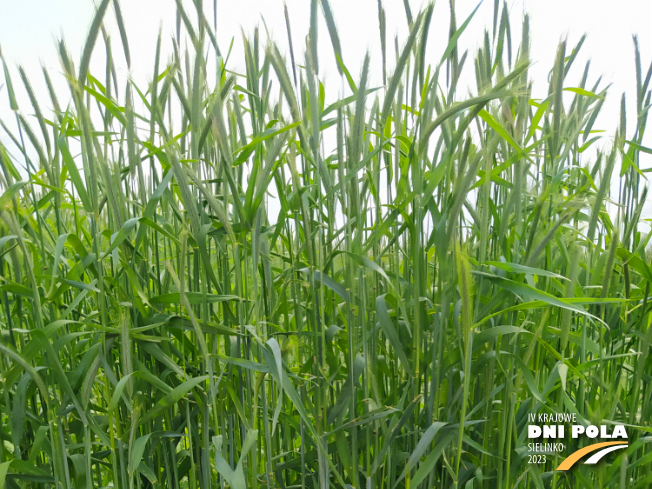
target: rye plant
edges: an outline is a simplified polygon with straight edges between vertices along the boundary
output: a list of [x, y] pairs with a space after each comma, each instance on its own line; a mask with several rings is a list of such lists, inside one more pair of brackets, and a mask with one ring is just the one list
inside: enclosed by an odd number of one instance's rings
[[[457, 43], [471, 19], [434, 19], [432, 4], [416, 14], [405, 1], [409, 35], [399, 43], [385, 33], [383, 1], [377, 2], [382, 59], [365, 59], [360, 73], [351, 73], [328, 0], [311, 0], [310, 30], [305, 44], [294, 39], [286, 10], [288, 38], [278, 45], [256, 30], [243, 38], [246, 72], [237, 74], [228, 67], [229, 48], [217, 44], [212, 6], [177, 0], [177, 37], [158, 41], [151, 84], [142, 87], [116, 71], [114, 56], [131, 62], [127, 35], [118, 0], [100, 1], [80, 60], [72, 58], [63, 41], [59, 44], [61, 74], [16, 72], [3, 61], [4, 88], [13, 112], [0, 120], [7, 146], [0, 146], [0, 488], [375, 488], [646, 488], [652, 486], [652, 385], [649, 225], [644, 222], [648, 172], [638, 164], [648, 115], [652, 68], [644, 72], [635, 38], [635, 92], [622, 101], [622, 117], [605, 131], [594, 125], [607, 95], [607, 85], [577, 61], [581, 46], [560, 42], [543, 99], [531, 98], [529, 18], [510, 18], [507, 5], [495, 2], [494, 21], [477, 53], [464, 52]], [[549, 453], [545, 464], [527, 464], [527, 413], [574, 413], [582, 424], [626, 424], [630, 445], [597, 466], [580, 465], [570, 472], [554, 472], [561, 458]], [[316, 46], [321, 15], [345, 91], [338, 100], [327, 101]], [[451, 35], [443, 51], [426, 50], [430, 31], [447, 28]], [[104, 48], [105, 71], [89, 72], [93, 51]], [[28, 76], [45, 76], [48, 93], [34, 93]], [[103, 27], [105, 17], [115, 14], [119, 29], [114, 40]], [[370, 66], [383, 67], [383, 86], [371, 86]], [[50, 76], [64, 76], [70, 90], [57, 94]], [[521, 41], [511, 39], [513, 21], [523, 22]], [[19, 107], [15, 94], [25, 90], [31, 105]], [[634, 111], [636, 126], [626, 127], [626, 107]], [[169, 60], [160, 55], [165, 42], [173, 43]], [[474, 79], [470, 92], [461, 79]], [[568, 439], [568, 453], [580, 446]], [[571, 69], [583, 73], [572, 83]]]

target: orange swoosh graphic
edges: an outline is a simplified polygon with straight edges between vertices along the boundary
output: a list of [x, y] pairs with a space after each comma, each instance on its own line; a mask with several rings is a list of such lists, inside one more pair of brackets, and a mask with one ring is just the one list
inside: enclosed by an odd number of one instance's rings
[[569, 469], [580, 459], [585, 455], [589, 453], [604, 447], [615, 445], [625, 445], [626, 442], [621, 441], [619, 442], [606, 442], [594, 444], [590, 445], [578, 450], [570, 455], [558, 466], [556, 470], [560, 471], [564, 471]]

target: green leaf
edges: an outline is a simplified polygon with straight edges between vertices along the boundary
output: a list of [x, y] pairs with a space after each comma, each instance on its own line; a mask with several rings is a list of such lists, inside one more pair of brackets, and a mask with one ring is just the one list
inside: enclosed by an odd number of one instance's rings
[[644, 278], [648, 281], [652, 283], [652, 271], [648, 265], [638, 256], [621, 247], [617, 248], [617, 254], [622, 261], [627, 264]]
[[69, 382], [65, 372], [60, 362], [59, 356], [53, 347], [48, 338], [42, 330], [37, 330], [32, 332], [33, 337], [40, 342], [42, 348], [46, 351], [49, 363], [54, 373], [54, 376], [59, 386], [70, 398], [77, 411], [79, 416], [83, 423], [87, 424], [87, 419], [85, 413], [74, 392]]
[[598, 95], [590, 91], [577, 87], [567, 87], [569, 88], [564, 88], [564, 91], [569, 91], [577, 94], [580, 95], [592, 98], [600, 99], [604, 99], [604, 97], [600, 95]]
[[408, 375], [411, 375], [411, 368], [402, 346], [396, 329], [389, 316], [385, 300], [386, 294], [376, 297], [376, 310], [381, 328], [397, 355]]
[[545, 401], [538, 388], [535, 380], [530, 370], [524, 362], [517, 355], [512, 356], [521, 369], [524, 378], [529, 389], [532, 394], [537, 400], [543, 404], [545, 404]]
[[432, 441], [442, 427], [446, 426], [447, 422], [440, 422], [436, 421], [428, 428], [420, 439], [418, 443], [407, 462], [405, 472], [409, 471], [414, 468], [429, 447]]
[[153, 408], [146, 412], [139, 421], [139, 425], [143, 425], [157, 416], [166, 409], [180, 401], [189, 391], [206, 381], [209, 377], [207, 374], [203, 376], [191, 378], [175, 388], [162, 399], [155, 404]]
[[594, 317], [582, 308], [577, 306], [570, 300], [563, 298], [558, 298], [548, 293], [525, 284], [516, 282], [502, 277], [481, 272], [473, 272], [478, 275], [515, 294], [521, 297], [541, 302], [592, 317]]
[[17, 194], [23, 187], [29, 183], [28, 181], [20, 181], [8, 187], [6, 191], [0, 196], [0, 210], [7, 209], [12, 202], [14, 198]]
[[530, 267], [518, 264], [513, 263], [490, 261], [486, 261], [482, 264], [497, 268], [514, 273], [522, 273], [556, 278], [564, 280], [568, 280], [567, 278], [561, 275], [552, 272], [537, 268]]
[[[195, 292], [186, 292], [185, 295], [189, 303], [192, 305], [207, 303], [215, 303], [229, 301], [237, 301], [241, 299], [234, 295], [228, 295], [208, 294], [204, 297], [203, 293]], [[180, 304], [180, 294], [176, 292], [153, 297], [149, 299], [150, 304]]]
[[486, 110], [483, 109], [477, 114], [509, 144], [520, 154], [524, 154], [523, 150], [504, 127], [489, 114]]
[[104, 259], [111, 254], [112, 251], [122, 244], [134, 228], [139, 221], [139, 218], [136, 217], [128, 220], [124, 223], [120, 230], [112, 239], [112, 243], [102, 256], [102, 259]]
[[548, 98], [541, 103], [538, 107], [536, 112], [532, 118], [530, 122], [530, 127], [524, 141], [529, 141], [533, 137], [541, 119], [548, 109], [550, 103], [550, 99]]
[[12, 459], [11, 461], [4, 462], [0, 464], [0, 489], [5, 489], [6, 477], [9, 469], [12, 463]]
[[134, 474], [135, 470], [141, 463], [146, 445], [152, 433], [149, 433], [136, 439], [131, 447], [131, 451], [128, 470], [130, 474]]
[[15, 283], [11, 283], [4, 285], [0, 286], [0, 291], [8, 292], [13, 294], [31, 299], [34, 299], [34, 294], [32, 290], [22, 285]]
[[65, 165], [71, 178], [72, 182], [85, 210], [92, 213], [93, 207], [80, 174], [66, 143], [66, 139], [62, 136], [60, 136], [57, 141]]
[[298, 121], [288, 125], [280, 129], [269, 129], [258, 135], [249, 143], [236, 151], [240, 153], [237, 159], [233, 162], [233, 166], [237, 166], [245, 162], [254, 150], [257, 145], [266, 140], [290, 130], [298, 126], [302, 122]]
[[476, 333], [473, 342], [474, 350], [485, 343], [495, 340], [498, 336], [502, 335], [526, 333], [531, 334], [531, 332], [523, 328], [515, 326], [495, 326]]
[[639, 151], [641, 151], [648, 154], [652, 154], [652, 149], [643, 146], [633, 141], [625, 140], [623, 141], [633, 148]]
[[[123, 396], [124, 390], [129, 380], [134, 374], [133, 372], [122, 377], [116, 386], [110, 402], [108, 408], [108, 413], [113, 413], [117, 407], [120, 400]], [[127, 398], [124, 396], [125, 403], [131, 412], [131, 406]]]

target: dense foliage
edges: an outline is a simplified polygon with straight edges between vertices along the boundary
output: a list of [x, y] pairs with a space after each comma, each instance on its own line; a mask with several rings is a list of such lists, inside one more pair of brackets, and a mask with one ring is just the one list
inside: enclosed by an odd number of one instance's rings
[[[409, 35], [402, 48], [396, 41], [396, 65], [381, 88], [370, 87], [368, 56], [359, 75], [349, 73], [328, 0], [312, 0], [311, 26], [305, 49], [294, 48], [288, 19], [289, 58], [256, 32], [244, 41], [246, 74], [231, 73], [200, 0], [177, 4], [179, 29], [169, 64], [162, 59], [160, 38], [150, 87], [141, 87], [117, 73], [112, 56], [131, 57], [118, 1], [102, 0], [77, 68], [62, 41], [58, 50], [70, 93], [56, 93], [45, 69], [50, 94], [35, 94], [24, 71], [13, 77], [5, 62], [3, 91], [15, 113], [0, 122], [12, 146], [0, 147], [0, 487], [118, 488], [411, 487], [508, 488], [597, 487], [643, 488], [652, 486], [650, 419], [652, 415], [650, 267], [646, 252], [650, 236], [642, 217], [647, 180], [639, 162], [648, 110], [650, 71], [644, 72], [635, 46], [637, 92], [627, 100], [637, 113], [637, 127], [626, 127], [625, 105], [612, 142], [593, 126], [607, 94], [605, 84], [591, 79], [588, 63], [578, 84], [567, 81], [581, 46], [559, 45], [545, 100], [531, 99], [528, 17], [524, 18], [520, 48], [512, 42], [508, 8], [496, 2], [494, 26], [475, 56], [459, 49], [458, 40], [468, 23], [434, 18], [432, 5], [416, 16], [406, 7]], [[628, 425], [629, 445], [598, 466], [555, 472], [561, 457], [549, 454], [545, 465], [527, 464], [525, 418], [538, 412], [574, 412], [582, 423]], [[347, 95], [326, 104], [317, 58], [317, 28], [322, 14]], [[435, 55], [425, 47], [434, 24], [450, 31], [448, 47]], [[89, 73], [91, 53], [105, 40], [106, 72]], [[113, 45], [101, 23], [114, 10], [121, 36]], [[458, 87], [463, 69], [476, 76], [475, 96]], [[379, 27], [385, 72], [387, 39], [379, 0]], [[14, 95], [25, 89], [32, 106], [19, 108]]]

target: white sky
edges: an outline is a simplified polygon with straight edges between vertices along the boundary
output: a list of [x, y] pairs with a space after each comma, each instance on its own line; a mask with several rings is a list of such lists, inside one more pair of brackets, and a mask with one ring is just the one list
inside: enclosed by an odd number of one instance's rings
[[[611, 101], [617, 112], [620, 95], [624, 90], [633, 95], [634, 82], [632, 34], [639, 35], [644, 69], [652, 58], [652, 2], [645, 0], [510, 0], [514, 44], [520, 41], [520, 20], [524, 11], [531, 14], [532, 59], [536, 63], [531, 73], [534, 79], [545, 79], [553, 61], [558, 41], [566, 36], [572, 48], [583, 32], [589, 34], [570, 80], [577, 80], [587, 58], [591, 58], [593, 79], [602, 74], [605, 81], [612, 82]], [[10, 66], [24, 65], [36, 89], [43, 89], [39, 68], [41, 61], [55, 74], [61, 70], [54, 41], [63, 35], [71, 53], [79, 57], [94, 13], [92, 0], [0, 0], [0, 45]], [[132, 58], [132, 75], [138, 83], [146, 83], [151, 78], [157, 30], [162, 25], [165, 46], [169, 47], [175, 23], [173, 0], [122, 0], [121, 5], [128, 29]], [[218, 43], [225, 52], [234, 36], [236, 45], [229, 64], [232, 69], [243, 69], [240, 27], [248, 34], [259, 24], [264, 34], [263, 19], [282, 51], [288, 50], [282, 0], [218, 0]], [[331, 0], [342, 43], [346, 63], [355, 79], [366, 49], [372, 53], [372, 68], [380, 82], [380, 53], [377, 8], [377, 0]], [[491, 29], [494, 0], [485, 0], [461, 40], [462, 46], [473, 51], [480, 45], [484, 29]], [[448, 32], [448, 0], [438, 0], [431, 27], [429, 52], [433, 63], [437, 61]], [[309, 0], [288, 0], [295, 50], [300, 59], [309, 20]], [[398, 34], [400, 42], [406, 37], [407, 29], [402, 0], [385, 0], [389, 51], [393, 54], [393, 36]], [[321, 19], [319, 39], [321, 75], [333, 86], [340, 87], [325, 25]], [[116, 60], [122, 61], [121, 45], [110, 7], [107, 17]], [[477, 5], [476, 0], [456, 0], [458, 26]], [[6, 91], [0, 92], [0, 113], [6, 115]], [[100, 39], [95, 47], [100, 72], [103, 47]], [[410, 0], [414, 16], [424, 2]], [[204, 0], [206, 10], [212, 10], [212, 0]], [[19, 79], [14, 79], [18, 94], [22, 94]], [[194, 10], [190, 1], [184, 0], [190, 14]], [[464, 70], [472, 73], [472, 63]], [[121, 66], [121, 71], [126, 74], [126, 66]]]
[[[541, 80], [535, 87], [534, 98], [544, 98], [547, 90], [546, 80], [553, 63], [559, 40], [567, 36], [570, 52], [584, 32], [588, 37], [565, 85], [576, 86], [587, 59], [592, 59], [588, 87], [602, 74], [603, 84], [612, 83], [610, 94], [594, 129], [604, 129], [612, 135], [618, 123], [621, 92], [627, 92], [629, 137], [635, 124], [635, 78], [632, 33], [639, 36], [644, 73], [652, 59], [652, 2], [645, 0], [509, 0], [514, 50], [520, 41], [521, 22], [524, 11], [531, 15], [531, 58], [535, 63], [530, 73], [533, 80]], [[36, 91], [42, 95], [43, 107], [47, 118], [50, 105], [40, 71], [41, 62], [50, 69], [63, 104], [67, 93], [60, 68], [55, 41], [63, 35], [77, 65], [95, 9], [92, 0], [0, 0], [0, 45], [11, 70], [21, 109], [30, 115], [31, 111], [15, 67], [19, 64], [24, 66]], [[222, 51], [227, 52], [232, 38], [235, 42], [228, 68], [244, 72], [241, 29], [248, 34], [259, 24], [263, 42], [266, 36], [263, 20], [282, 52], [287, 53], [287, 38], [282, 0], [218, 0], [218, 42]], [[121, 4], [128, 32], [132, 59], [131, 77], [143, 88], [151, 80], [157, 31], [162, 26], [164, 48], [169, 48], [175, 27], [175, 2], [171, 0], [123, 0]], [[345, 62], [354, 78], [358, 78], [362, 59], [367, 49], [371, 51], [372, 87], [381, 85], [381, 65], [377, 7], [377, 0], [331, 0], [342, 43]], [[460, 41], [462, 48], [471, 50], [464, 71], [469, 77], [473, 74], [472, 59], [483, 38], [484, 28], [492, 30], [493, 0], [485, 0]], [[320, 76], [331, 99], [337, 96], [342, 84], [336, 70], [326, 26], [320, 14], [319, 39]], [[437, 0], [431, 25], [428, 58], [435, 65], [446, 43], [449, 19], [449, 0]], [[310, 0], [287, 0], [297, 63], [302, 59], [309, 22]], [[408, 33], [402, 0], [383, 0], [387, 20], [389, 71], [393, 68], [394, 36], [398, 34], [400, 46]], [[119, 73], [128, 74], [111, 7], [106, 20]], [[475, 0], [456, 0], [458, 27], [477, 4]], [[0, 91], [0, 116], [13, 128], [13, 115], [9, 112], [6, 91], [3, 87]], [[90, 72], [103, 73], [103, 42], [99, 38]], [[423, 4], [420, 0], [410, 0], [414, 16]], [[652, 158], [642, 155], [641, 167], [652, 167]], [[195, 11], [191, 1], [183, 0], [190, 15]], [[213, 0], [204, 0], [205, 9], [212, 12]], [[0, 138], [7, 144], [7, 137], [0, 133]]]

